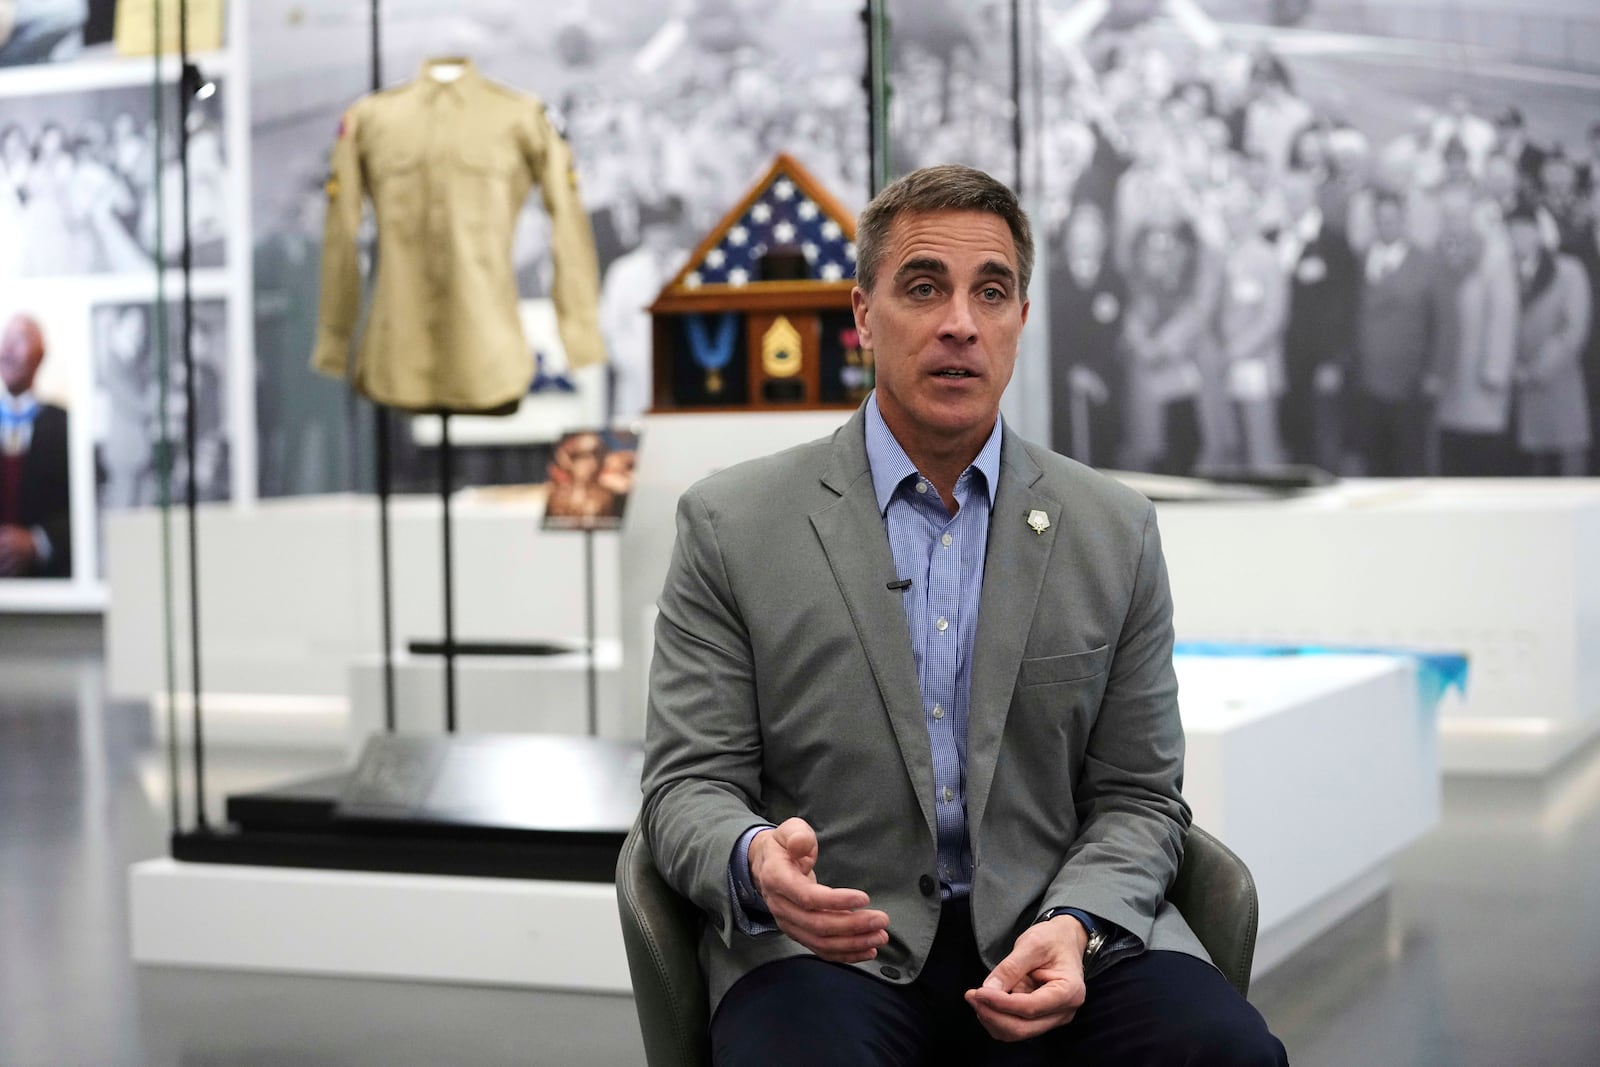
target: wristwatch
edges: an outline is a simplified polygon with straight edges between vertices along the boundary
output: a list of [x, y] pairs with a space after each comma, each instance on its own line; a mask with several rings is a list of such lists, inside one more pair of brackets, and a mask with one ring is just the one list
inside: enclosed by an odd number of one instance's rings
[[1069, 915], [1077, 919], [1084, 927], [1088, 934], [1088, 938], [1083, 955], [1083, 963], [1086, 969], [1105, 944], [1107, 936], [1101, 925], [1092, 915], [1077, 908], [1069, 907], [1057, 907], [1049, 909], [1036, 922], [1044, 922], [1062, 915]]

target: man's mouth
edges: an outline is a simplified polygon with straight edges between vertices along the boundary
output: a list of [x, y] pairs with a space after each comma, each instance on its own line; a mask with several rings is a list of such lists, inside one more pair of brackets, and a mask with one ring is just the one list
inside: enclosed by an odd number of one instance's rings
[[976, 375], [967, 370], [959, 368], [947, 368], [934, 372], [935, 376], [950, 378], [967, 378], [976, 377]]

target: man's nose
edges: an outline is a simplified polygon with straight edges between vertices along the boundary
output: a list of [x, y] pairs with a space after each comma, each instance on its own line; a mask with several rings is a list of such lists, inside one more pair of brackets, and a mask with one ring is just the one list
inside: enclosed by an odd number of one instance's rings
[[945, 305], [945, 313], [940, 332], [941, 339], [952, 341], [959, 344], [967, 344], [976, 340], [976, 322], [970, 295], [957, 291]]

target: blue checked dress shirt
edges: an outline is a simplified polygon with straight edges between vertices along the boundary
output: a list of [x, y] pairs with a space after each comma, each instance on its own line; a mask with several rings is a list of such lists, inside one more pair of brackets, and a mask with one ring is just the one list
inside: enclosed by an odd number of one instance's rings
[[[973, 645], [978, 633], [978, 607], [984, 588], [984, 562], [989, 554], [989, 516], [1000, 480], [1000, 417], [974, 462], [955, 481], [955, 515], [950, 515], [933, 484], [919, 472], [878, 411], [878, 394], [867, 396], [867, 461], [898, 579], [910, 579], [910, 587], [901, 591], [922, 700], [923, 722], [933, 754], [933, 807], [938, 827], [939, 896], [947, 901], [970, 894], [973, 887], [973, 851], [966, 835], [966, 723], [973, 684]], [[741, 834], [728, 863], [728, 887], [734, 902], [734, 919], [745, 934], [773, 933], [777, 928], [750, 876], [750, 840], [772, 824], [759, 824]], [[1075, 907], [1058, 907], [1037, 918], [1071, 915], [1091, 932], [1106, 933], [1106, 945], [1089, 969], [1096, 974], [1116, 959], [1142, 950], [1142, 941], [1116, 925]]]
[[[953, 492], [959, 509], [951, 516], [934, 486], [916, 468], [883, 419], [874, 394], [866, 401], [865, 444], [877, 502], [883, 516], [898, 579], [912, 582], [901, 592], [933, 758], [937, 863], [943, 900], [968, 896], [971, 888], [972, 855], [967, 832], [965, 785], [971, 672], [987, 547], [990, 515], [998, 484], [1002, 434], [1001, 418], [972, 464], [959, 476]], [[753, 837], [771, 824], [759, 824], [743, 832], [730, 858], [729, 881], [736, 921], [743, 932], [752, 936], [777, 930], [750, 876], [748, 853]], [[1072, 914], [1090, 931], [1102, 930], [1110, 942], [1098, 961], [1141, 947], [1137, 938], [1078, 908], [1057, 908], [1041, 917]]]
[[[963, 897], [970, 892], [972, 860], [966, 825], [965, 774], [970, 679], [991, 508], [998, 481], [1002, 433], [1000, 419], [974, 462], [960, 475], [953, 491], [959, 510], [951, 516], [932, 483], [922, 476], [884, 422], [873, 394], [866, 403], [865, 443], [877, 501], [883, 515], [899, 579], [912, 579], [909, 588], [901, 591], [933, 757], [937, 856], [942, 898]], [[730, 883], [740, 927], [750, 935], [774, 930], [749, 876], [748, 850], [752, 837], [767, 825], [753, 826], [740, 837], [730, 861]]]

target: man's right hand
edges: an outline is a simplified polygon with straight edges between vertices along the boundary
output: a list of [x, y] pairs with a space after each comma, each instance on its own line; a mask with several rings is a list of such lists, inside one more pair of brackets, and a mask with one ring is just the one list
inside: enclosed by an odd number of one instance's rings
[[790, 818], [774, 829], [761, 831], [751, 841], [749, 851], [751, 877], [780, 930], [824, 960], [851, 964], [875, 958], [878, 948], [887, 943], [888, 914], [868, 908], [869, 896], [861, 890], [832, 888], [819, 884], [814, 873], [819, 845], [814, 831], [802, 818]]

